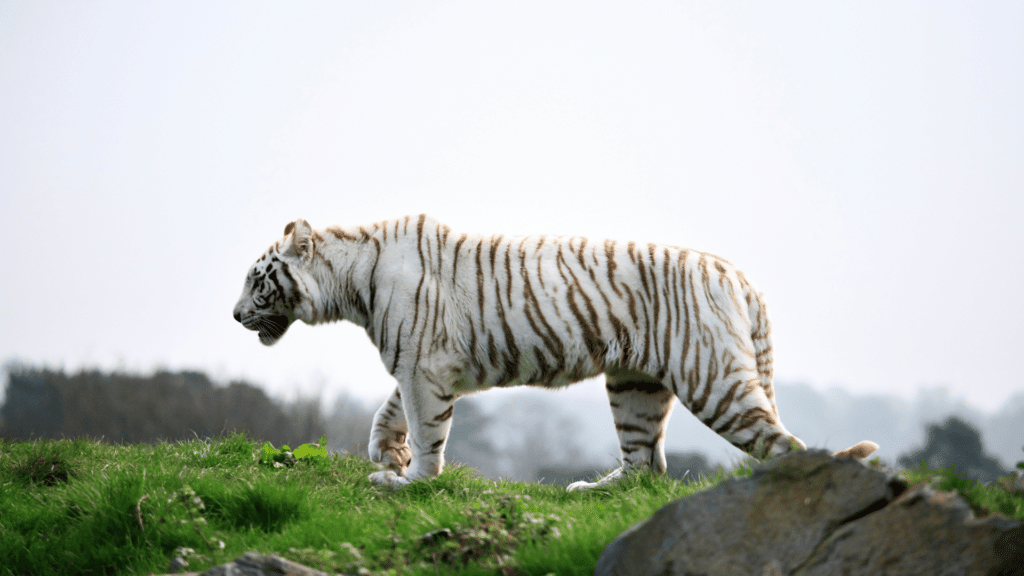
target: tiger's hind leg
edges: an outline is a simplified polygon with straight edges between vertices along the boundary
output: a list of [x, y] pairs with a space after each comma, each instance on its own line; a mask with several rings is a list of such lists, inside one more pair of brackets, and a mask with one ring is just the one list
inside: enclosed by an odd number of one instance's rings
[[[730, 382], [719, 381], [712, 384], [712, 390], [722, 390], [721, 394], [712, 394], [702, 410], [693, 411], [703, 423], [735, 446], [758, 460], [763, 460], [795, 450], [805, 450], [807, 445], [787, 430], [780, 420], [773, 398], [769, 396], [762, 381], [752, 377], [746, 380], [739, 378]], [[835, 453], [835, 457], [865, 458], [878, 448], [877, 444], [865, 441], [847, 449]]]
[[711, 389], [702, 405], [690, 406], [692, 412], [707, 426], [735, 446], [758, 460], [762, 460], [794, 450], [805, 449], [805, 444], [789, 432], [781, 422], [773, 400], [769, 396], [755, 369], [733, 371], [729, 380], [717, 379], [705, 385]]
[[662, 475], [667, 467], [664, 451], [665, 430], [674, 405], [675, 395], [654, 378], [639, 372], [623, 370], [606, 372], [606, 387], [620, 444], [622, 466], [596, 482], [581, 481], [570, 484], [567, 488], [571, 491], [596, 487], [615, 482], [622, 478], [629, 470], [646, 467]]

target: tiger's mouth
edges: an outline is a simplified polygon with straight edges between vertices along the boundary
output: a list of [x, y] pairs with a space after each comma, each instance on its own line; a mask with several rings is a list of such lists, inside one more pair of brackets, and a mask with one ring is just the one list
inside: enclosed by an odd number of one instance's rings
[[290, 321], [288, 317], [283, 315], [271, 315], [261, 317], [253, 324], [253, 328], [258, 332], [259, 339], [261, 343], [268, 346], [277, 342], [284, 334], [290, 325]]

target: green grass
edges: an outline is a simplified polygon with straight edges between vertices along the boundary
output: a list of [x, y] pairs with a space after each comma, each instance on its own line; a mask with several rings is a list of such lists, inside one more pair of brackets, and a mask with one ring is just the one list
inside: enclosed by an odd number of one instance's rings
[[[604, 490], [568, 493], [562, 486], [485, 480], [465, 466], [449, 466], [441, 476], [400, 490], [371, 485], [366, 478], [376, 468], [372, 463], [352, 456], [324, 456], [314, 445], [295, 448], [296, 459], [241, 436], [150, 445], [111, 445], [80, 439], [71, 441], [0, 442], [0, 574], [143, 574], [173, 572], [172, 561], [177, 555], [188, 562], [187, 571], [198, 571], [235, 559], [244, 552], [275, 553], [331, 573], [357, 573], [361, 568], [374, 574], [591, 574], [604, 547], [627, 528], [672, 501], [736, 475], [749, 475], [750, 466], [687, 483], [640, 473]], [[940, 485], [954, 477], [945, 473], [921, 481], [939, 482], [941, 489], [957, 488], [974, 503], [1022, 519], [1023, 497], [985, 494], [991, 489], [964, 482], [948, 487]]]
[[987, 484], [965, 477], [958, 468], [951, 466], [935, 471], [921, 465], [903, 472], [904, 477], [912, 484], [928, 482], [938, 490], [958, 492], [971, 507], [976, 516], [981, 517], [996, 513], [1019, 520], [1024, 520], [1024, 494], [1015, 494], [996, 484]]

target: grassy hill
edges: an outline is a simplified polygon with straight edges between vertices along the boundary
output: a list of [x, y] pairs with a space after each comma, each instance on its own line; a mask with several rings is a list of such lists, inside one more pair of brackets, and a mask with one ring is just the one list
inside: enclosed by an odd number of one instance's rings
[[[414, 574], [591, 574], [604, 547], [621, 532], [672, 500], [694, 493], [728, 477], [750, 474], [750, 466], [740, 463], [732, 473], [687, 482], [641, 474], [607, 490], [569, 493], [559, 486], [485, 480], [465, 466], [451, 466], [439, 478], [398, 490], [371, 485], [366, 478], [375, 465], [353, 456], [326, 455], [316, 444], [285, 453], [239, 435], [222, 438], [152, 444], [111, 445], [85, 439], [0, 443], [0, 574], [138, 574], [204, 570], [252, 550], [278, 554], [331, 573]], [[978, 511], [993, 510], [1024, 520], [1024, 497], [962, 479], [951, 471], [937, 472], [919, 469], [906, 473], [911, 481], [934, 481], [941, 489], [959, 489]]]

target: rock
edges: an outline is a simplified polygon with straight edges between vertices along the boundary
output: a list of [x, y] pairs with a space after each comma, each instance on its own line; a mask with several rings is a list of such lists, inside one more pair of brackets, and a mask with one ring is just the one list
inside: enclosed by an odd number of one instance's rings
[[872, 469], [853, 459], [837, 459], [823, 451], [795, 451], [759, 466], [752, 477], [728, 481], [701, 493], [673, 502], [622, 534], [605, 549], [599, 561], [596, 575], [660, 575], [665, 574], [748, 575], [898, 574], [902, 575], [977, 574], [1024, 575], [1024, 562], [1012, 564], [1023, 555], [1024, 536], [1019, 523], [996, 515], [979, 521], [960, 497], [921, 486], [908, 491], [906, 484], [891, 473]]
[[[982, 520], [976, 519], [967, 504], [955, 492], [937, 492], [925, 484], [904, 494], [884, 508], [857, 521], [844, 525], [827, 539], [797, 573], [803, 575], [853, 574], [881, 574], [887, 571], [896, 574], [989, 574], [1001, 564], [995, 543], [1005, 534], [1019, 527], [1019, 523], [1000, 516], [992, 516]], [[1024, 562], [1018, 565], [1018, 574], [1024, 574]]]
[[327, 576], [327, 573], [316, 570], [277, 556], [266, 556], [253, 552], [247, 552], [234, 561], [229, 563], [214, 567], [203, 573], [203, 576]]

